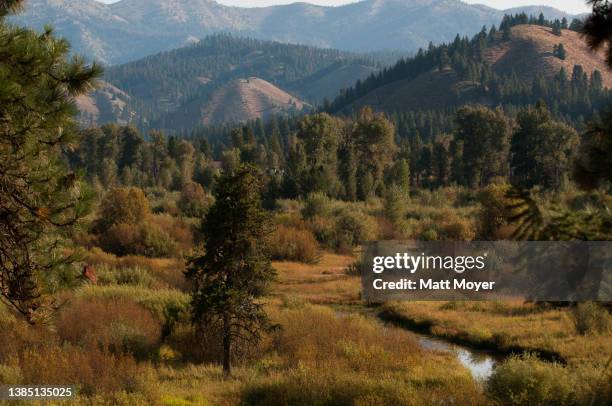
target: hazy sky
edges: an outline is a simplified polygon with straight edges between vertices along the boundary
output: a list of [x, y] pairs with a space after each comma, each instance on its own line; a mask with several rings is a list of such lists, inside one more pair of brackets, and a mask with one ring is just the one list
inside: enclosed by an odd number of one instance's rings
[[[589, 11], [584, 0], [464, 0], [465, 2], [470, 3], [485, 4], [492, 7], [500, 9], [505, 9], [519, 6], [530, 5], [548, 5], [567, 12], [576, 14]], [[268, 5], [293, 3], [297, 0], [217, 0], [219, 3], [238, 6], [247, 7], [267, 6]], [[357, 0], [304, 0], [309, 3], [324, 5], [340, 5], [355, 2]], [[97, 0], [106, 3], [113, 3], [118, 0]]]

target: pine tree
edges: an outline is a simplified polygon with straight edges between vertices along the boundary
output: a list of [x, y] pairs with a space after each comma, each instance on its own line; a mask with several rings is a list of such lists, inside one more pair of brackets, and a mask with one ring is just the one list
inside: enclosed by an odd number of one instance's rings
[[456, 123], [455, 140], [463, 142], [463, 155], [461, 160], [462, 184], [472, 187], [486, 186], [494, 177], [506, 175], [506, 170], [505, 166], [508, 160], [509, 146], [509, 127], [508, 122], [502, 111], [498, 110], [494, 111], [482, 106], [466, 107], [459, 110], [456, 115]]
[[562, 60], [565, 60], [567, 56], [567, 53], [563, 44], [562, 43], [558, 43], [560, 44], [554, 46], [553, 53], [554, 56]]
[[561, 36], [562, 34], [561, 27], [561, 23], [559, 20], [555, 20], [552, 27], [552, 32], [554, 35]]
[[266, 242], [270, 231], [268, 215], [262, 207], [261, 196], [261, 173], [252, 165], [242, 165], [234, 172], [225, 172], [218, 180], [215, 192], [216, 201], [205, 216], [202, 229], [205, 241], [205, 254], [191, 261], [186, 275], [193, 285], [191, 305], [194, 325], [204, 331], [218, 329], [222, 330], [223, 350], [223, 370], [227, 377], [231, 372], [231, 357], [237, 343], [253, 344], [260, 340], [262, 331], [268, 326], [268, 318], [259, 299], [262, 297], [275, 274], [271, 264]]
[[612, 22], [612, 4], [607, 0], [589, 0], [589, 2], [593, 7], [592, 13], [585, 21], [582, 30], [586, 37], [588, 45], [595, 50], [605, 47], [607, 55], [607, 63], [612, 69], [612, 33], [610, 29]]
[[0, 298], [33, 322], [44, 307], [45, 280], [53, 280], [54, 271], [70, 260], [61, 248], [63, 240], [83, 213], [85, 195], [76, 175], [67, 170], [60, 152], [72, 145], [76, 132], [73, 98], [91, 89], [93, 80], [102, 72], [97, 65], [87, 66], [81, 58], [75, 57], [68, 61], [69, 46], [66, 41], [55, 37], [51, 28], [46, 28], [41, 34], [8, 24], [5, 18], [20, 8], [24, 2], [20, 0], [0, 1], [0, 115]]

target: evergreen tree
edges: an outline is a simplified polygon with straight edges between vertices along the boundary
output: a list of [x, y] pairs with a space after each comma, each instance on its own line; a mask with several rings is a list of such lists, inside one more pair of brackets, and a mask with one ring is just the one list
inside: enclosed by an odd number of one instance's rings
[[298, 128], [297, 137], [302, 141], [306, 155], [306, 162], [307, 166], [304, 174], [305, 178], [302, 183], [306, 194], [313, 192], [322, 192], [332, 196], [336, 194], [338, 189], [337, 170], [337, 153], [338, 143], [341, 138], [341, 123], [336, 119], [326, 113], [320, 113], [310, 116], [304, 117], [300, 123]]
[[361, 199], [365, 199], [373, 193], [381, 194], [384, 188], [384, 172], [392, 165], [397, 149], [394, 138], [395, 132], [393, 125], [384, 115], [375, 113], [369, 108], [364, 108], [359, 113], [352, 131], [352, 138], [355, 143], [355, 149], [357, 161], [357, 175], [358, 193]]
[[73, 144], [75, 133], [73, 98], [91, 89], [93, 79], [101, 73], [97, 65], [87, 66], [81, 58], [74, 57], [68, 62], [69, 46], [66, 41], [55, 37], [51, 28], [46, 28], [42, 34], [9, 24], [6, 18], [22, 6], [23, 0], [0, 1], [0, 239], [0, 298], [33, 322], [43, 307], [47, 285], [43, 282], [53, 280], [56, 270], [69, 260], [61, 243], [83, 213], [85, 195], [77, 176], [66, 168], [60, 152]]
[[555, 20], [552, 27], [552, 32], [554, 35], [561, 36], [562, 34], [561, 27], [561, 23], [559, 20]]
[[547, 188], [559, 188], [567, 178], [578, 141], [578, 135], [573, 129], [561, 123], [553, 121], [549, 112], [545, 105], [540, 103], [534, 108], [529, 108], [520, 112], [517, 118], [518, 126], [512, 138], [511, 155], [512, 181], [514, 185], [524, 188], [530, 188], [537, 185]]
[[489, 183], [495, 176], [506, 176], [509, 148], [509, 126], [506, 118], [501, 110], [494, 111], [482, 106], [469, 106], [461, 109], [457, 112], [456, 119], [457, 128], [454, 135], [456, 140], [463, 142], [463, 153], [461, 161], [461, 170], [463, 177], [459, 183], [472, 187], [480, 187]]
[[554, 46], [553, 53], [553, 55], [562, 60], [565, 60], [567, 56], [567, 53], [563, 44], [561, 43], [559, 44]]
[[589, 0], [589, 2], [593, 7], [592, 13], [585, 21], [582, 31], [585, 35], [589, 46], [595, 50], [605, 47], [607, 56], [607, 62], [610, 67], [612, 67], [612, 31], [609, 29], [612, 24], [612, 4], [607, 0]]
[[231, 363], [232, 352], [238, 342], [255, 343], [261, 338], [261, 333], [268, 325], [268, 319], [260, 300], [275, 275], [265, 242], [270, 231], [268, 215], [262, 207], [261, 196], [261, 175], [255, 167], [248, 165], [242, 165], [234, 172], [225, 172], [218, 180], [215, 191], [216, 200], [204, 218], [202, 231], [205, 241], [205, 254], [191, 261], [186, 275], [193, 285], [193, 290], [191, 303], [193, 322], [199, 329], [208, 330], [218, 328], [222, 330], [223, 350], [223, 370], [227, 377], [231, 372]]

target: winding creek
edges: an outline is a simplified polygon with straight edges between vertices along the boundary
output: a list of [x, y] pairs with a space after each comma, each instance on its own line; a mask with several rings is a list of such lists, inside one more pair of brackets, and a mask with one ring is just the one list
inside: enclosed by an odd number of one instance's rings
[[440, 339], [412, 332], [422, 349], [454, 353], [461, 364], [465, 366], [471, 373], [474, 378], [479, 381], [486, 381], [493, 373], [495, 365], [502, 360], [503, 357], [497, 356], [485, 351], [474, 350], [454, 344], [449, 343]]

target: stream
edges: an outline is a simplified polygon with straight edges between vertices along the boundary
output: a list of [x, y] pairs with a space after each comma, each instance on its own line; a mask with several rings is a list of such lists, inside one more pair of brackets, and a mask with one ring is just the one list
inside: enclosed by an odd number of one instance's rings
[[449, 343], [440, 339], [416, 333], [413, 333], [418, 342], [423, 349], [447, 352], [451, 352], [455, 353], [457, 358], [461, 364], [468, 368], [474, 378], [479, 381], [484, 382], [492, 375], [495, 365], [503, 359], [485, 351], [475, 350]]

